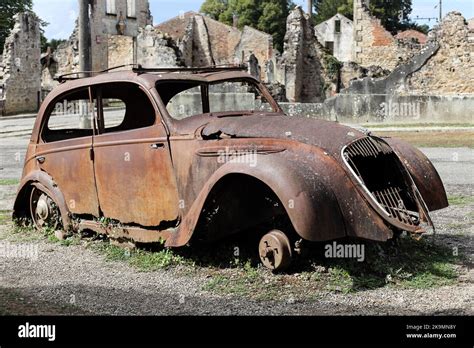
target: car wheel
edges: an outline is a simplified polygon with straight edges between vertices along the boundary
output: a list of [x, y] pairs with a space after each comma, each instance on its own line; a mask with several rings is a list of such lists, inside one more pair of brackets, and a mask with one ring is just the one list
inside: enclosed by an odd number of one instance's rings
[[265, 267], [275, 271], [281, 271], [287, 268], [291, 264], [292, 258], [292, 250], [290, 241], [286, 234], [279, 230], [272, 230], [272, 231], [263, 236], [259, 244], [259, 254], [261, 262]]
[[30, 207], [31, 217], [34, 224], [37, 229], [41, 229], [47, 227], [53, 228], [55, 230], [59, 228], [61, 224], [61, 217], [59, 209], [55, 202], [45, 193], [36, 187], [33, 187], [30, 197]]

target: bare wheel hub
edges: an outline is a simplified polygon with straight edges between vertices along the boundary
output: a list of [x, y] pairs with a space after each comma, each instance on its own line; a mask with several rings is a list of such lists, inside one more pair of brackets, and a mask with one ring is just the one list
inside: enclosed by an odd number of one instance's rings
[[292, 255], [291, 244], [287, 236], [282, 232], [282, 231], [274, 230], [263, 236], [259, 244], [259, 253], [261, 261], [264, 266], [272, 270], [278, 271], [287, 268], [290, 264], [292, 259]]
[[50, 197], [40, 190], [36, 188], [34, 188], [31, 193], [30, 203], [31, 207], [31, 213], [33, 221], [37, 228], [42, 228], [48, 226], [54, 228], [58, 227], [59, 223], [59, 211], [53, 200]]

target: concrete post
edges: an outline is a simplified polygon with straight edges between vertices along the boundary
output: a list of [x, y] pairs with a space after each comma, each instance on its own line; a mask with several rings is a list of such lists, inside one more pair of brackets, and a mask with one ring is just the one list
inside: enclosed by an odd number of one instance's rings
[[90, 29], [89, 6], [89, 0], [79, 0], [79, 58], [80, 71], [89, 71], [92, 69], [91, 56], [91, 34]]

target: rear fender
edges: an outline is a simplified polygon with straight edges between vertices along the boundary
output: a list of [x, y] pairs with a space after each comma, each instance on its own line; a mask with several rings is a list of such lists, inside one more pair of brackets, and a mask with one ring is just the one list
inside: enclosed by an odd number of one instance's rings
[[64, 197], [52, 177], [43, 171], [38, 170], [33, 172], [32, 172], [27, 176], [22, 179], [14, 204], [13, 217], [16, 218], [29, 217], [29, 200], [32, 187], [35, 186], [47, 194], [57, 205], [60, 211], [61, 216], [64, 228], [67, 231], [73, 228], [69, 210]]

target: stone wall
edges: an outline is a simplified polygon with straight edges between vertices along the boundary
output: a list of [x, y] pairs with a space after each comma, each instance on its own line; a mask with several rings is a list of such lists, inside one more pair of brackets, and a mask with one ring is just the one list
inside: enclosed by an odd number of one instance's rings
[[0, 68], [0, 85], [3, 85], [3, 108], [2, 113], [6, 115], [11, 114], [36, 111], [39, 105], [39, 94], [41, 90], [41, 72], [40, 25], [40, 20], [33, 12], [24, 12], [14, 16], [15, 24], [8, 37], [5, 43], [2, 61]]
[[264, 81], [271, 81], [272, 68], [269, 68], [269, 62], [273, 62], [274, 56], [273, 40], [272, 36], [248, 26], [245, 26], [242, 32], [239, 44], [235, 49], [235, 56], [236, 62], [241, 62], [243, 58], [243, 63], [249, 62], [251, 56], [254, 55], [258, 62], [260, 74], [259, 78]]
[[[247, 63], [253, 53], [257, 59], [262, 79], [266, 81], [271, 79], [269, 75], [275, 75], [276, 53], [273, 48], [273, 36], [250, 27], [246, 27], [241, 31], [236, 28], [217, 21], [209, 17], [193, 12], [188, 12], [156, 26], [158, 30], [170, 36], [178, 45], [185, 65], [197, 67], [202, 66]], [[273, 66], [268, 68], [270, 61]]]
[[109, 39], [110, 35], [117, 35], [121, 34], [116, 26], [122, 18], [125, 24], [123, 36], [133, 37], [137, 37], [139, 33], [139, 28], [143, 28], [152, 23], [152, 19], [149, 8], [149, 2], [146, 0], [135, 0], [135, 15], [131, 16], [127, 11], [127, 0], [115, 0], [115, 13], [107, 13], [107, 0], [92, 0], [92, 6], [90, 22], [91, 30], [91, 36], [92, 68], [95, 71], [103, 70], [108, 68], [109, 56]]
[[306, 102], [310, 103], [319, 102], [325, 100], [324, 89], [325, 82], [323, 76], [322, 67], [319, 56], [320, 52], [314, 30], [307, 16], [300, 7], [296, 7], [290, 14], [287, 21], [287, 32], [285, 36], [284, 51], [280, 64], [284, 71], [285, 79], [282, 83], [286, 85], [286, 93], [287, 99], [291, 102]]
[[164, 68], [175, 67], [181, 65], [180, 57], [178, 57], [178, 48], [174, 46], [170, 38], [165, 36], [165, 35], [150, 25], [145, 28], [141, 29], [136, 41], [137, 48], [136, 53], [136, 63], [141, 65], [146, 68], [160, 67]]
[[109, 35], [108, 40], [108, 58], [107, 67], [115, 67], [134, 63], [134, 46], [135, 48], [134, 38], [129, 36], [115, 35]]
[[430, 34], [430, 40], [438, 42], [440, 47], [438, 51], [421, 69], [410, 76], [406, 85], [406, 92], [415, 94], [420, 93], [433, 95], [446, 94], [474, 94], [474, 29], [469, 29], [468, 24], [461, 14], [457, 12], [450, 12], [443, 20], [440, 26], [436, 27]]
[[79, 50], [78, 27], [76, 20], [76, 25], [71, 35], [67, 41], [59, 46], [53, 54], [53, 58], [57, 65], [56, 72], [59, 76], [60, 75], [71, 73], [79, 71]]
[[363, 66], [377, 65], [387, 69], [393, 70], [398, 64], [398, 57], [397, 46], [394, 38], [382, 25], [380, 20], [371, 15], [364, 0], [354, 0], [354, 37], [353, 60], [357, 63]]

